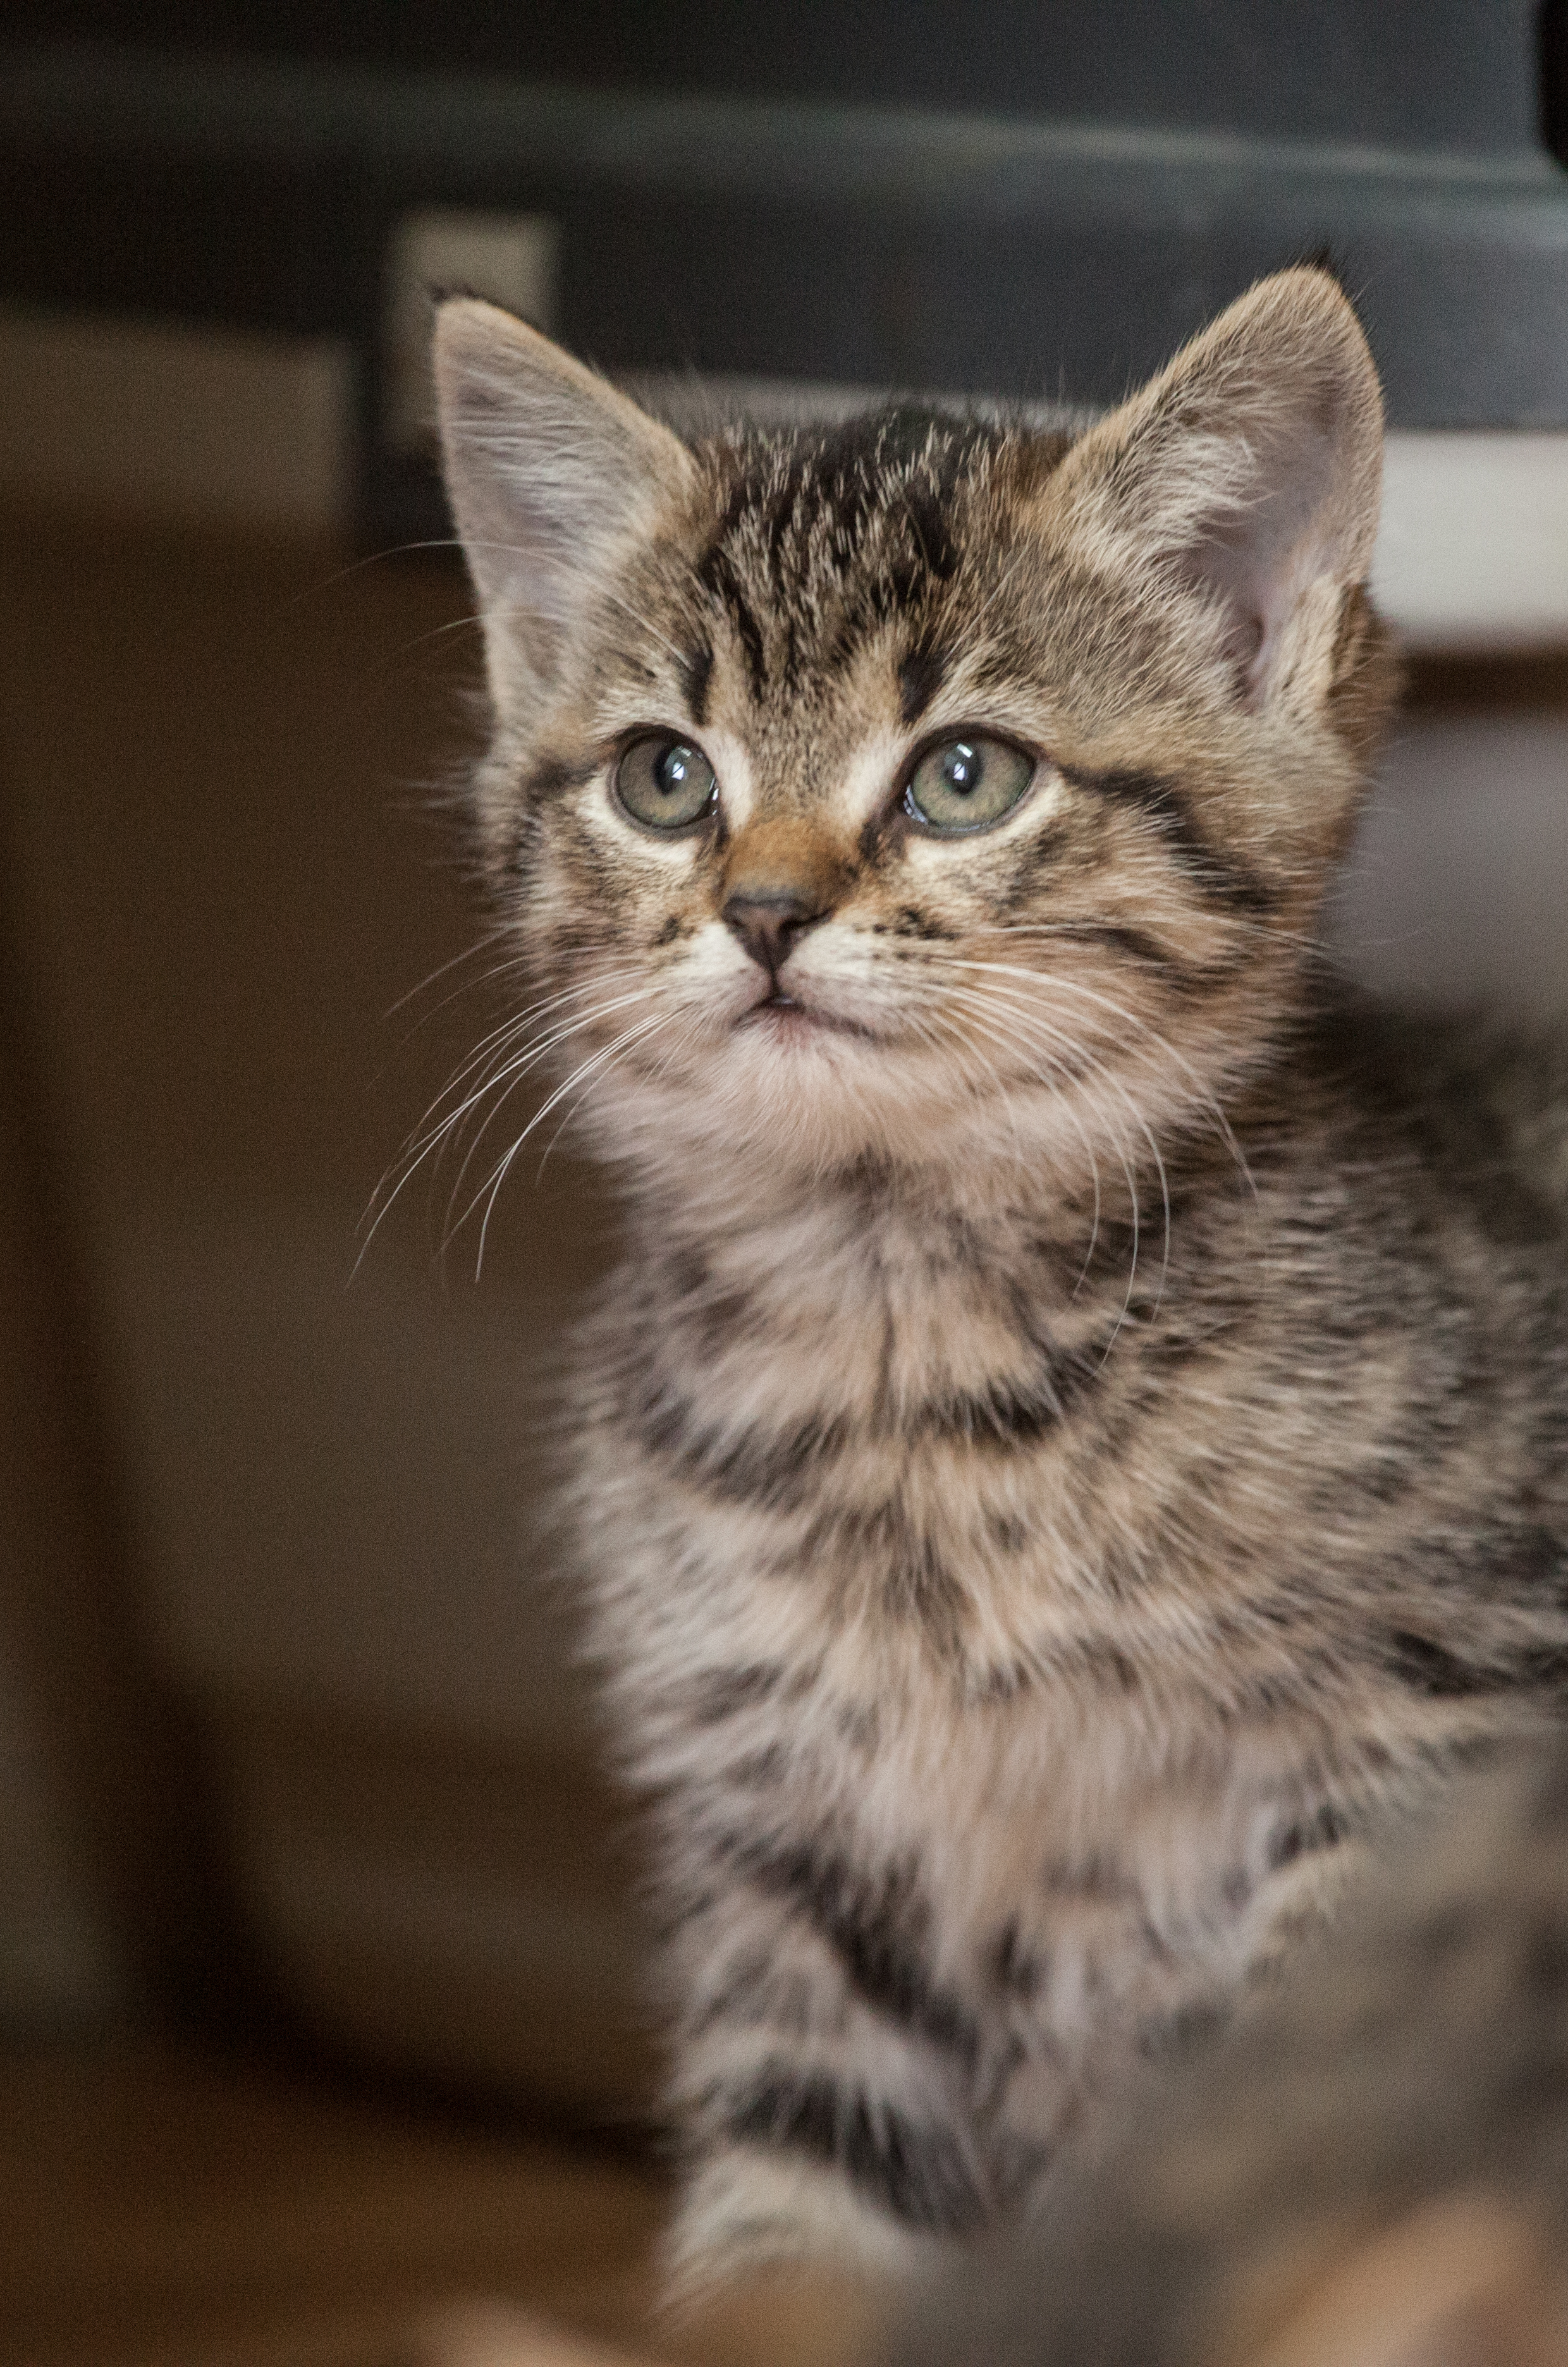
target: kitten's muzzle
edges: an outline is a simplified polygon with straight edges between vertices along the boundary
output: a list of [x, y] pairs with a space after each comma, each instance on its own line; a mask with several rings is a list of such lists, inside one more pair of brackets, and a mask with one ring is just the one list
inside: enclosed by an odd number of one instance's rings
[[751, 957], [774, 980], [801, 935], [827, 914], [828, 906], [816, 904], [809, 895], [797, 889], [773, 888], [732, 892], [722, 908], [722, 916]]

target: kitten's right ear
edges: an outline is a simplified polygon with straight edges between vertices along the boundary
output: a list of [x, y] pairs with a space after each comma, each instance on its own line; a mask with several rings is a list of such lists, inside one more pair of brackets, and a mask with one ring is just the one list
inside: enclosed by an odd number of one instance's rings
[[482, 610], [489, 685], [498, 717], [524, 727], [558, 679], [576, 626], [596, 589], [603, 585], [663, 506], [689, 481], [690, 454], [673, 434], [548, 339], [495, 306], [472, 299], [452, 299], [437, 311], [433, 357], [447, 488]]
[[1379, 521], [1383, 407], [1374, 363], [1351, 304], [1328, 273], [1308, 266], [1274, 275], [1240, 298], [1144, 389], [1079, 439], [1052, 481], [1052, 500], [1067, 506], [1090, 550], [1123, 578], [1146, 576], [1157, 602], [1173, 587], [1198, 594], [1206, 605], [1199, 653], [1220, 660], [1248, 706], [1263, 707], [1287, 685], [1300, 697], [1326, 695], [1346, 596], [1365, 582]]

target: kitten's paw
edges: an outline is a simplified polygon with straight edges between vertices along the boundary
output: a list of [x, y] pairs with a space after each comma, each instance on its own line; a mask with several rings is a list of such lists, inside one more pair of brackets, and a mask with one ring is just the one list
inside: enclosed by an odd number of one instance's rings
[[726, 2367], [866, 2367], [887, 2357], [890, 2330], [898, 2320], [896, 2299], [885, 2282], [797, 2261], [756, 2269], [733, 2276], [699, 2304], [681, 2305], [665, 2350], [687, 2361], [723, 2361]]
[[843, 2177], [827, 2167], [748, 2149], [724, 2149], [704, 2161], [690, 2180], [664, 2251], [668, 2290], [677, 2307], [700, 2300], [736, 2276], [772, 2261], [810, 2261], [878, 2279], [906, 2275], [942, 2248], [937, 2240], [903, 2226], [865, 2202]]

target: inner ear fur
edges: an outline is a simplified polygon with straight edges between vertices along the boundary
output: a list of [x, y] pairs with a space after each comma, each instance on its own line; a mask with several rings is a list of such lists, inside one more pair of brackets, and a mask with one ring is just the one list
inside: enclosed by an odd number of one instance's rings
[[684, 491], [694, 469], [688, 451], [670, 431], [546, 337], [493, 304], [452, 298], [437, 309], [433, 357], [446, 485], [482, 612], [490, 691], [500, 718], [523, 725], [557, 681], [585, 612], [666, 504]]
[[[1223, 666], [1244, 704], [1258, 708], [1287, 694], [1316, 705], [1329, 698], [1346, 656], [1347, 606], [1369, 569], [1380, 510], [1383, 422], [1381, 389], [1367, 342], [1350, 303], [1327, 272], [1303, 266], [1264, 280], [1234, 303], [1136, 396], [1083, 436], [1065, 459], [1054, 487], [1092, 556], [1119, 572], [1144, 571], [1153, 587], [1198, 596], [1184, 603], [1205, 654]], [[1356, 600], [1360, 645], [1368, 606]]]

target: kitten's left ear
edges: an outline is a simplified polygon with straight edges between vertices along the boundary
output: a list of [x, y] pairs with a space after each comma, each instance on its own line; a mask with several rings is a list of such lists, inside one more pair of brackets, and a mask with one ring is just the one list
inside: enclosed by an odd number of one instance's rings
[[672, 433], [551, 341], [497, 307], [476, 300], [453, 298], [438, 308], [432, 354], [448, 490], [482, 610], [490, 689], [499, 716], [524, 728], [554, 687], [587, 606], [667, 502], [679, 495], [693, 473], [690, 454]]
[[1365, 580], [1376, 536], [1381, 481], [1382, 402], [1375, 368], [1354, 310], [1327, 272], [1306, 266], [1271, 277], [1233, 304], [1137, 396], [1079, 439], [1052, 481], [1078, 535], [1117, 572], [1147, 571], [1154, 583], [1176, 582], [1209, 596], [1194, 618], [1204, 651], [1226, 664], [1248, 706], [1265, 707], [1290, 684], [1311, 698], [1326, 692], [1345, 593]]

